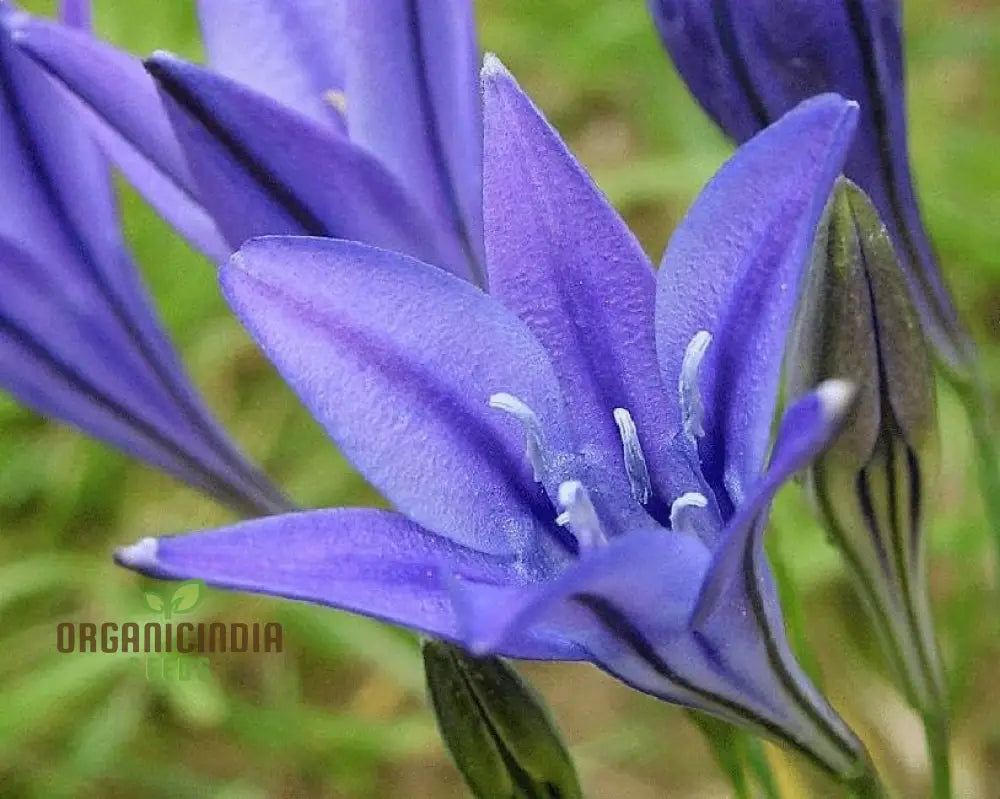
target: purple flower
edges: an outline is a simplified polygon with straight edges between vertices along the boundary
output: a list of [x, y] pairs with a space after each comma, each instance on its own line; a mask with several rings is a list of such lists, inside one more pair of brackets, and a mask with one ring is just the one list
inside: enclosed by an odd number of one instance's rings
[[871, 197], [895, 244], [924, 330], [939, 358], [951, 368], [963, 373], [974, 356], [972, 344], [956, 312], [921, 217], [908, 160], [900, 0], [648, 0], [656, 26], [681, 75], [707, 113], [733, 139], [742, 143], [806, 98], [822, 92], [836, 92], [861, 104], [857, 135], [844, 172]]
[[474, 653], [593, 662], [640, 690], [732, 720], [792, 745], [832, 773], [845, 779], [864, 766], [864, 749], [798, 668], [786, 644], [776, 595], [760, 542], [773, 492], [830, 441], [849, 402], [850, 389], [834, 380], [789, 409], [765, 471], [764, 465], [785, 340], [813, 233], [850, 141], [856, 107], [831, 94], [807, 103], [745, 146], [705, 190], [672, 240], [658, 278], [633, 236], [504, 68], [493, 58], [484, 69], [484, 219], [490, 293], [413, 258], [353, 242], [273, 236], [250, 241], [220, 272], [224, 294], [264, 350], [353, 463], [393, 504], [396, 510], [332, 509], [289, 514], [178, 537], [147, 538], [116, 553], [121, 564], [160, 578], [199, 577], [217, 586], [307, 600], [373, 616], [463, 645]]
[[193, 243], [221, 261], [249, 237], [267, 234], [309, 235], [351, 239], [410, 254], [482, 284], [481, 154], [482, 131], [477, 86], [478, 52], [469, 0], [383, 4], [360, 0], [331, 3], [324, 0], [200, 0], [199, 13], [210, 67], [206, 68], [160, 52], [143, 63], [74, 29], [24, 15], [10, 24], [23, 49], [68, 90], [111, 157], [155, 207]]
[[[190, 385], [154, 313], [122, 239], [107, 164], [59, 92], [38, 66], [13, 46], [6, 26], [20, 13], [0, 1], [0, 270], [4, 287], [0, 295], [0, 386], [34, 409], [67, 422], [151, 464], [241, 510], [269, 513], [289, 505], [237, 451], [209, 414]], [[67, 3], [71, 16], [86, 25], [85, 4]]]

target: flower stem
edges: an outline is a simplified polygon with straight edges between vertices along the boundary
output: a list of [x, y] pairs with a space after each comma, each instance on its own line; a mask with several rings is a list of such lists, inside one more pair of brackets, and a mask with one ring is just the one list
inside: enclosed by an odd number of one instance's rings
[[854, 799], [887, 799], [888, 795], [880, 777], [874, 767], [869, 761], [867, 768], [855, 778], [844, 783], [850, 791], [849, 795]]
[[968, 382], [952, 380], [952, 384], [963, 404], [969, 419], [977, 461], [980, 489], [988, 523], [992, 531], [997, 552], [998, 563], [1000, 560], [1000, 464], [992, 421], [988, 391], [981, 373]]
[[929, 758], [932, 772], [933, 788], [931, 796], [935, 799], [951, 799], [951, 776], [949, 746], [949, 729], [947, 713], [940, 711], [930, 711], [923, 714], [923, 718]]
[[778, 782], [773, 772], [771, 763], [766, 754], [760, 739], [748, 736], [746, 758], [749, 768], [753, 773], [761, 789], [761, 796], [765, 799], [781, 799], [781, 792], [778, 786]]

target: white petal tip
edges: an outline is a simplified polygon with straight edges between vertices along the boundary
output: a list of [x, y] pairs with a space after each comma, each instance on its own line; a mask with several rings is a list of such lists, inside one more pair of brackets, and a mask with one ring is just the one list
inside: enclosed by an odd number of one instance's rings
[[856, 392], [856, 387], [852, 382], [841, 379], [832, 379], [823, 382], [815, 389], [815, 393], [822, 405], [825, 413], [831, 418], [839, 418], [849, 409]]
[[117, 563], [125, 567], [142, 571], [150, 569], [155, 565], [158, 548], [158, 543], [156, 539], [151, 537], [147, 537], [140, 540], [133, 545], [116, 549], [114, 553], [114, 558]]
[[509, 71], [497, 55], [491, 52], [487, 52], [484, 56], [483, 65], [481, 73], [482, 79], [493, 78], [502, 78], [511, 76]]

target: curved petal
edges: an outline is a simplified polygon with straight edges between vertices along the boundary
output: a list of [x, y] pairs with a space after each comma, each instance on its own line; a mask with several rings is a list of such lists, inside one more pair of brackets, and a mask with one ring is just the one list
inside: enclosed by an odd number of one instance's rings
[[[741, 575], [726, 595], [727, 603], [703, 630], [692, 631], [687, 623], [710, 562], [710, 552], [693, 536], [658, 529], [632, 533], [587, 556], [551, 581], [531, 587], [488, 586], [467, 581], [452, 581], [462, 634], [473, 652], [523, 657], [524, 638], [565, 646], [570, 641], [602, 668], [638, 689], [667, 700], [708, 712], [797, 748], [822, 767], [841, 776], [855, 767], [862, 751], [855, 738], [790, 657], [780, 623], [780, 614], [766, 567], [750, 599]], [[769, 609], [757, 608], [757, 601], [770, 603]]]
[[471, 0], [400, 0], [388, 3], [374, 3], [369, 0], [341, 0], [345, 75], [346, 112], [351, 139], [374, 154], [400, 179], [410, 194], [418, 199], [423, 209], [449, 227], [469, 260], [468, 272], [479, 282], [483, 262], [481, 194], [482, 140], [481, 108], [477, 82], [479, 58]]
[[738, 142], [744, 142], [806, 98], [824, 92], [834, 91], [860, 104], [858, 131], [844, 168], [845, 174], [863, 188], [874, 201], [899, 252], [927, 335], [945, 360], [955, 367], [972, 358], [973, 348], [945, 284], [925, 228], [914, 189], [907, 147], [901, 7], [899, 0], [853, 0], [849, 2], [753, 0], [649, 0], [651, 11], [661, 37], [696, 99], [722, 129]]
[[145, 62], [164, 92], [166, 104], [206, 205], [230, 242], [239, 243], [255, 235], [289, 233], [352, 239], [414, 255], [435, 264], [464, 273], [465, 265], [460, 253], [448, 254], [444, 248], [452, 242], [413, 204], [394, 178], [379, 163], [336, 130], [326, 129], [269, 98], [207, 70], [162, 53]]
[[725, 133], [739, 142], [748, 140], [768, 124], [768, 118], [736, 52], [732, 29], [718, 17], [726, 12], [726, 3], [709, 0], [647, 0], [655, 26], [674, 63], [697, 102]]
[[518, 579], [514, 561], [471, 550], [426, 530], [398, 514], [372, 509], [327, 509], [266, 517], [223, 528], [172, 537], [147, 538], [115, 552], [118, 564], [160, 579], [200, 579], [212, 586], [309, 601], [367, 615], [455, 641], [461, 638], [444, 573], [455, 579], [503, 584]]
[[806, 468], [817, 455], [829, 445], [839, 431], [855, 397], [855, 388], [842, 380], [828, 380], [794, 403], [785, 414], [778, 433], [768, 470], [737, 508], [721, 539], [712, 565], [706, 578], [692, 622], [695, 627], [701, 626], [712, 612], [741, 567], [754, 532], [762, 535], [769, 505], [780, 487], [796, 473]]
[[454, 583], [465, 639], [471, 651], [481, 654], [494, 653], [520, 657], [516, 649], [517, 638], [524, 630], [532, 630], [538, 638], [574, 641], [587, 651], [600, 647], [598, 642], [604, 635], [586, 607], [587, 598], [595, 598], [621, 606], [657, 639], [668, 639], [684, 631], [710, 558], [709, 551], [697, 538], [657, 528], [631, 533], [581, 557], [554, 579], [515, 591], [501, 585], [492, 592], [465, 581]]
[[638, 618], [614, 603], [589, 600], [586, 606], [605, 633], [603, 639], [595, 636], [591, 657], [613, 675], [637, 689], [679, 704], [698, 709], [773, 739], [802, 753], [819, 767], [840, 778], [856, 774], [864, 759], [864, 748], [795, 661], [788, 646], [773, 581], [759, 546], [727, 593], [725, 604], [703, 628], [662, 640], [649, 633]]
[[521, 428], [515, 419], [488, 406], [491, 396], [500, 392], [515, 395], [536, 413], [552, 452], [573, 451], [566, 439], [563, 400], [545, 352], [516, 318], [480, 290], [438, 269], [402, 256], [351, 242], [318, 239], [266, 238], [250, 241], [222, 271], [222, 286], [230, 304], [274, 363], [348, 457], [399, 510], [422, 525], [459, 542], [491, 553], [533, 550], [539, 525], [554, 520], [555, 512], [534, 480]]
[[548, 350], [568, 400], [578, 438], [586, 443], [593, 458], [603, 458], [602, 481], [609, 491], [628, 498], [630, 491], [621, 457], [622, 444], [613, 414], [615, 408], [627, 408], [634, 420], [656, 494], [667, 507], [678, 495], [697, 488], [686, 460], [675, 448], [673, 432], [680, 428], [676, 395], [663, 387], [657, 365], [652, 316], [655, 302], [655, 280], [652, 267], [633, 235], [535, 106], [496, 57], [488, 57], [483, 72], [485, 141], [484, 202], [490, 293], [518, 315]]
[[785, 345], [816, 228], [851, 140], [858, 107], [834, 95], [824, 95], [805, 102], [737, 151], [704, 189], [672, 237], [659, 272], [656, 305], [657, 350], [665, 383], [678, 386], [684, 352], [695, 334], [705, 329], [714, 337], [700, 368], [700, 384], [705, 407], [705, 437], [699, 442], [706, 477], [717, 492], [725, 491], [737, 506], [761, 470], [768, 443]]
[[0, 238], [0, 270], [6, 282], [0, 296], [0, 387], [39, 412], [59, 418], [142, 459], [228, 503], [255, 512], [287, 507], [287, 502], [238, 452], [209, 414], [183, 375], [168, 377], [156, 369], [164, 364], [145, 360], [133, 337], [105, 306], [93, 285], [78, 280], [62, 290], [43, 263]]
[[0, 22], [8, 29], [20, 49], [36, 61], [43, 70], [61, 86], [107, 154], [154, 207], [194, 245], [213, 258], [220, 260], [232, 252], [202, 205], [182, 151], [157, 93], [156, 87], [138, 59], [94, 39], [88, 33], [15, 11], [0, 18]]
[[343, 56], [339, 36], [337, 0], [256, 0], [250, 4], [242, 0], [198, 0], [198, 13], [206, 53], [211, 67], [221, 74], [260, 92], [324, 125], [344, 130], [344, 117], [331, 100], [331, 95], [343, 90]]

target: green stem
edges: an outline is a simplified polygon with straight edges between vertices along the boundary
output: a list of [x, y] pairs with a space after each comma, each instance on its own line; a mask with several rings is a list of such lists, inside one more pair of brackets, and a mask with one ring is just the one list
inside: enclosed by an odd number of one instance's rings
[[887, 799], [888, 795], [879, 775], [870, 761], [867, 768], [855, 778], [844, 783], [850, 792], [850, 796], [854, 799]]
[[951, 777], [949, 743], [950, 738], [947, 713], [936, 711], [923, 714], [923, 718], [929, 758], [931, 763], [933, 789], [932, 794], [933, 799], [951, 799]]
[[1000, 463], [991, 416], [989, 395], [985, 382], [980, 374], [970, 381], [962, 382], [953, 379], [952, 384], [963, 404], [968, 417], [972, 433], [978, 468], [978, 475], [984, 508], [997, 551], [997, 559], [1000, 564]]
[[747, 750], [747, 734], [726, 722], [698, 711], [690, 710], [686, 714], [704, 736], [720, 769], [725, 773], [733, 790], [734, 799], [751, 799], [751, 793], [747, 778], [745, 765]]
[[761, 796], [765, 799], [782, 799], [779, 787], [761, 742], [758, 738], [748, 736], [746, 751], [746, 757], [749, 768], [754, 774], [761, 789]]

